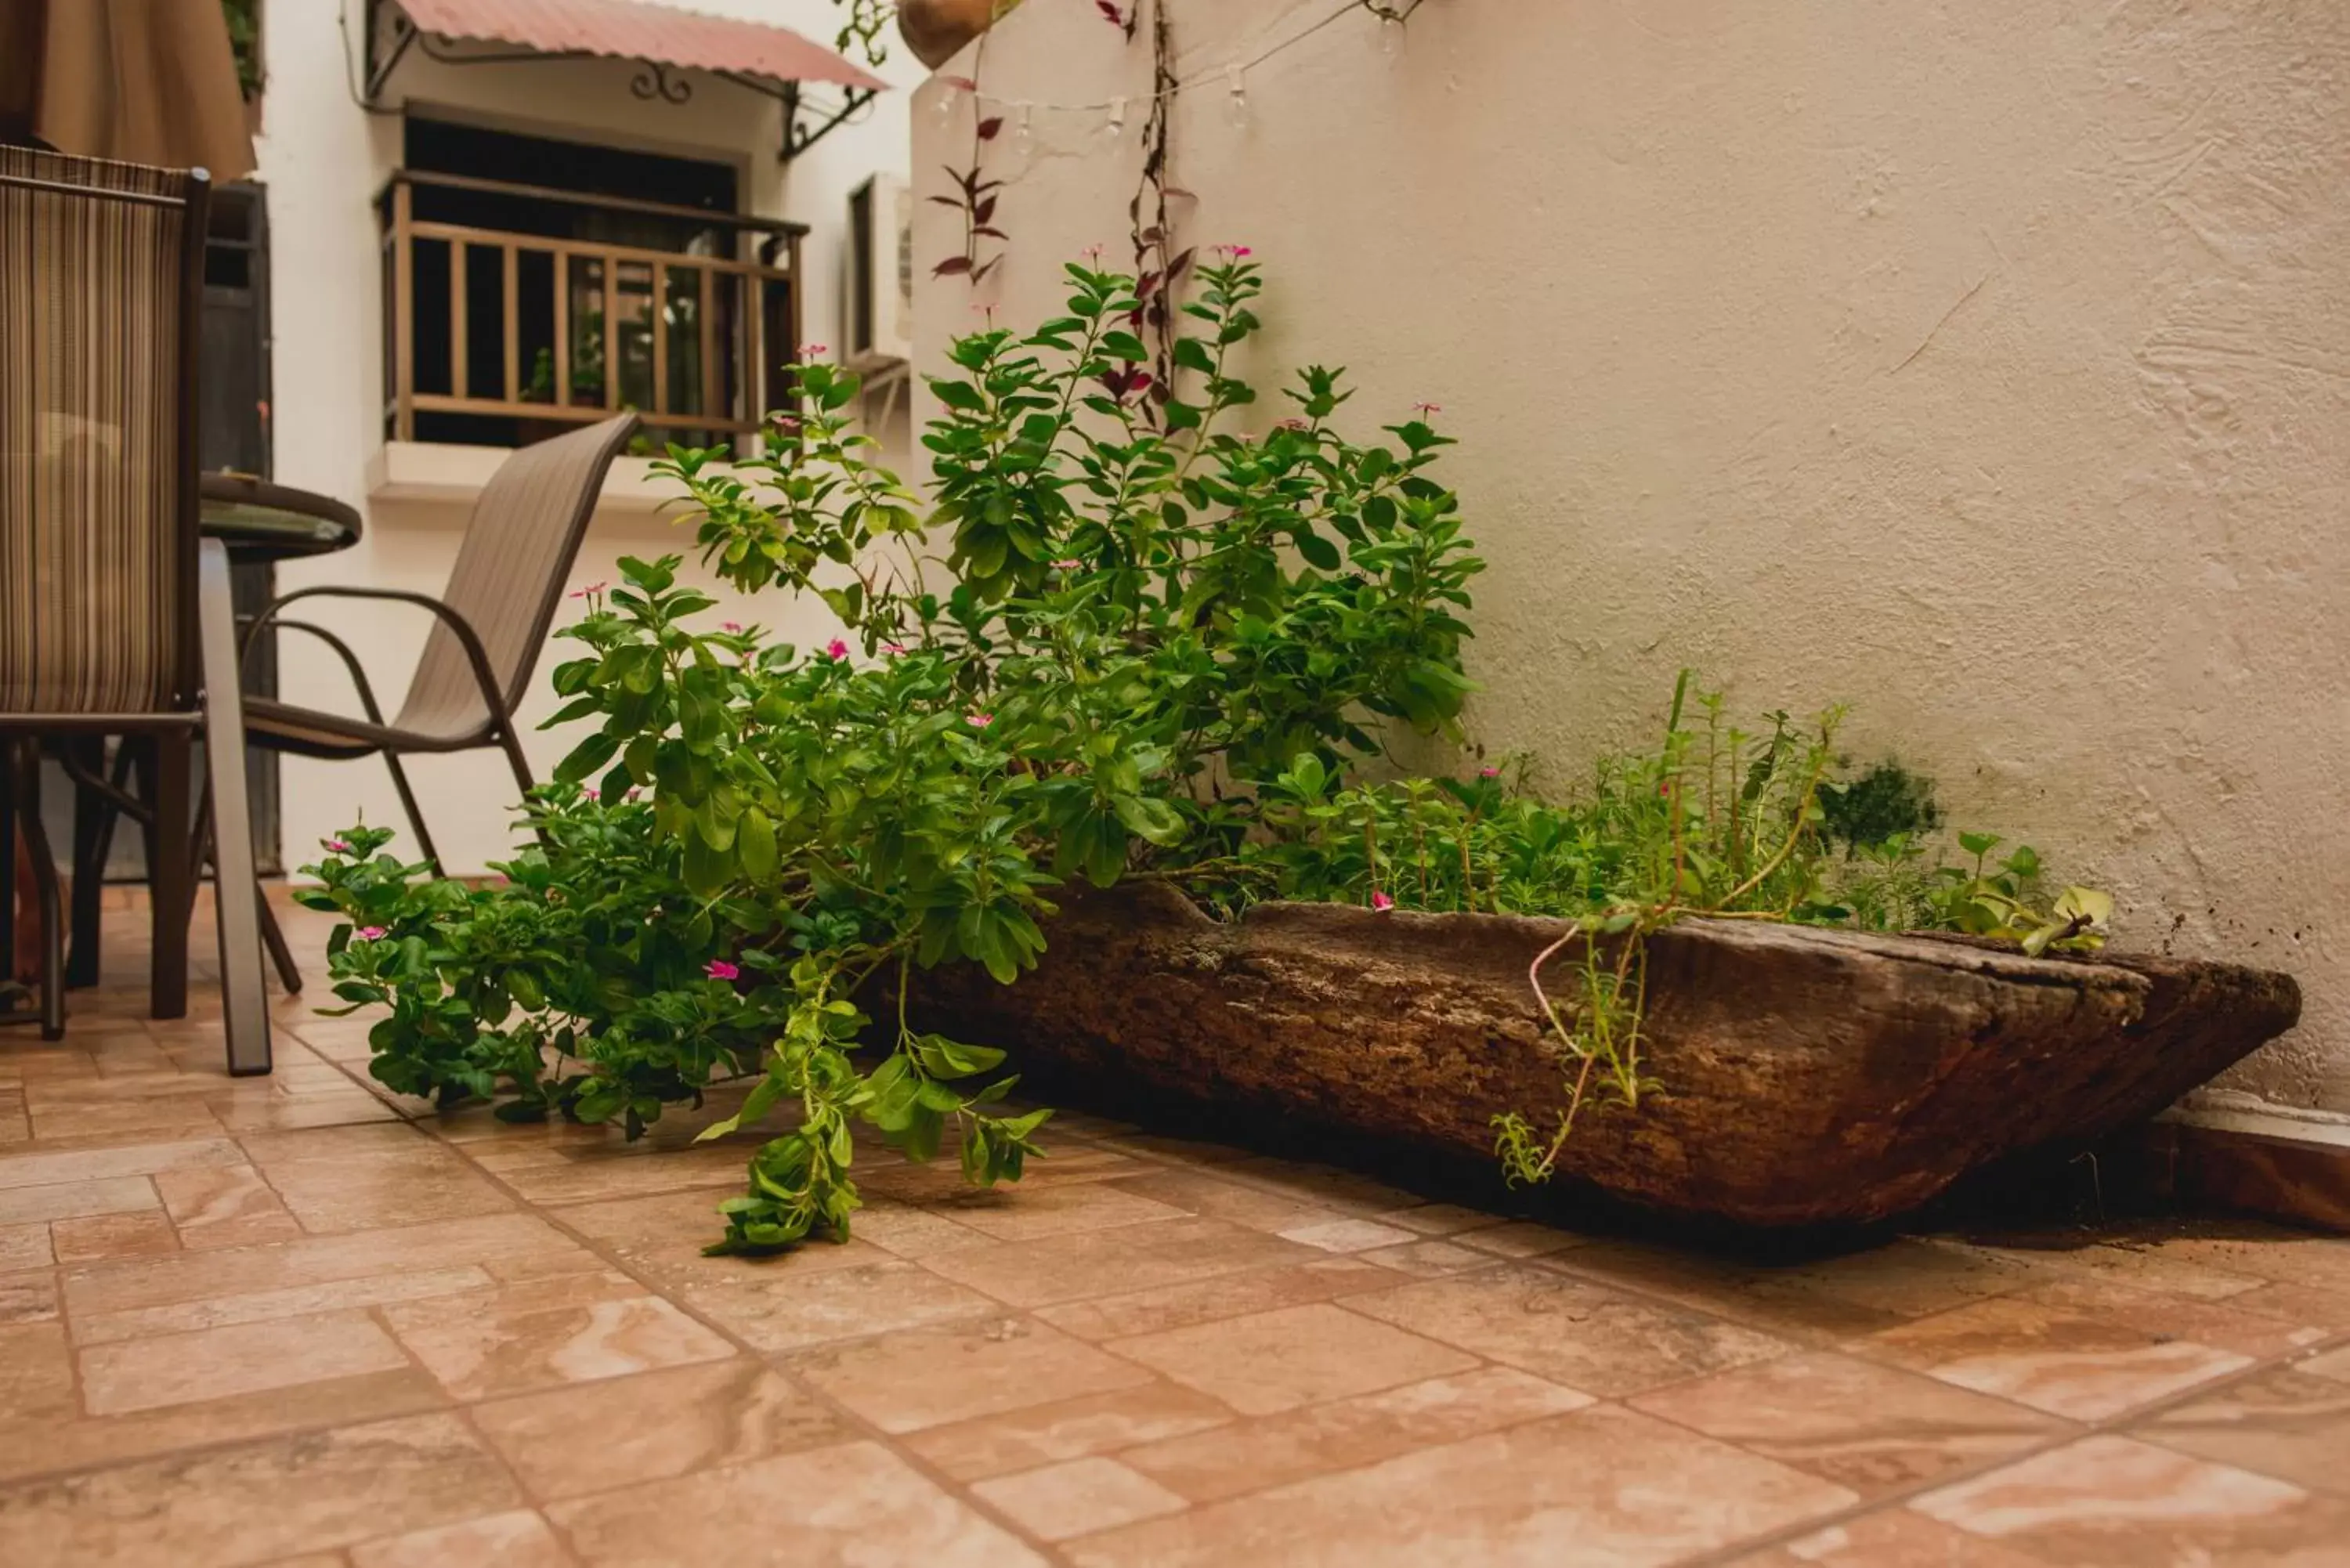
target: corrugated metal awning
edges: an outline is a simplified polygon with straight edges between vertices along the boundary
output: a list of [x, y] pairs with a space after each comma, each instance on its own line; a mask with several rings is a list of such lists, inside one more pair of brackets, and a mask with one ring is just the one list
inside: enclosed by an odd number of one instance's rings
[[886, 85], [839, 54], [782, 26], [718, 16], [640, 0], [396, 0], [418, 30], [452, 40], [504, 44], [548, 55], [590, 55], [646, 61], [729, 75], [759, 77], [784, 83], [817, 82], [871, 92]]

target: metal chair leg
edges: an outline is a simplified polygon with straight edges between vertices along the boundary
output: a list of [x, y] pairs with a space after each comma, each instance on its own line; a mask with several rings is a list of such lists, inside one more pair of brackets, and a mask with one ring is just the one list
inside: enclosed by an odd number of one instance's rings
[[427, 828], [421, 810], [399, 755], [390, 749], [382, 753], [412, 830], [415, 834], [419, 849], [436, 875], [442, 874], [442, 863]]
[[[65, 981], [69, 990], [95, 986], [100, 978], [100, 933], [103, 882], [116, 815], [114, 806], [94, 789], [78, 788], [75, 796], [74, 834], [71, 892], [70, 942]], [[80, 766], [93, 774], [105, 770], [103, 737], [68, 741], [67, 744], [80, 751]]]
[[[256, 874], [252, 884], [261, 940], [287, 994], [299, 994], [303, 978], [267, 899], [265, 890]], [[200, 881], [209, 867], [213, 870], [216, 888], [221, 885], [218, 877], [210, 778], [200, 790], [195, 827], [190, 841], [190, 857], [195, 877]]]
[[263, 888], [256, 882], [255, 889], [262, 939], [285, 991], [290, 995], [300, 993], [302, 987], [302, 976], [286, 939]]
[[208, 537], [199, 546], [199, 600], [204, 684], [203, 704], [207, 760], [213, 802], [216, 913], [228, 1068], [233, 1076], [266, 1074], [272, 1065], [267, 1002], [263, 977], [257, 901], [243, 895], [255, 885], [237, 639], [228, 558], [223, 544]]
[[176, 732], [156, 735], [143, 765], [149, 774], [148, 797], [152, 805], [155, 822], [146, 834], [151, 940], [151, 1016], [159, 1019], [176, 1019], [187, 1015], [188, 932], [192, 903], [192, 877], [185, 832], [191, 808], [192, 738]]
[[36, 742], [19, 742], [16, 758], [21, 828], [39, 900], [43, 956], [40, 994], [40, 1033], [45, 1041], [61, 1040], [65, 1032], [64, 992], [65, 981], [64, 909], [57, 868], [50, 850], [39, 807], [39, 749]]

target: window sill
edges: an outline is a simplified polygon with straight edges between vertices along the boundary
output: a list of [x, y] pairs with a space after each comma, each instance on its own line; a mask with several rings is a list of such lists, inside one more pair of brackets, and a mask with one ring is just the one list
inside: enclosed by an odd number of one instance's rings
[[[389, 441], [369, 459], [367, 476], [369, 501], [470, 506], [514, 449], [484, 446]], [[598, 514], [630, 514], [650, 518], [668, 503], [681, 500], [676, 482], [652, 473], [652, 457], [623, 456], [614, 459], [603, 485]]]

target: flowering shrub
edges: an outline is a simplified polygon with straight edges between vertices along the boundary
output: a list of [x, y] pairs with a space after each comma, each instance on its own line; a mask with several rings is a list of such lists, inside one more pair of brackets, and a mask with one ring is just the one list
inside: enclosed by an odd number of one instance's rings
[[661, 467], [689, 496], [703, 561], [737, 588], [819, 595], [843, 630], [806, 652], [733, 623], [704, 628], [710, 597], [677, 582], [678, 558], [622, 562], [623, 582], [588, 590], [550, 722], [596, 724], [526, 807], [533, 837], [486, 889], [429, 877], [364, 827], [329, 843], [303, 901], [346, 917], [329, 950], [339, 998], [389, 1010], [370, 1033], [377, 1078], [445, 1104], [496, 1096], [500, 1116], [619, 1122], [632, 1135], [719, 1079], [756, 1078], [740, 1108], [702, 1136], [782, 1122], [754, 1157], [719, 1249], [759, 1252], [849, 1228], [855, 1123], [919, 1159], [953, 1141], [974, 1183], [1018, 1177], [1049, 1111], [1006, 1115], [1003, 1053], [910, 1028], [903, 1004], [914, 969], [968, 961], [1011, 983], [1042, 951], [1055, 885], [1161, 875], [1228, 909], [1267, 896], [1566, 915], [1591, 941], [1565, 1011], [1534, 983], [1559, 1036], [1570, 1092], [1554, 1129], [1503, 1117], [1499, 1147], [1513, 1175], [1541, 1179], [1594, 1083], [1629, 1104], [1640, 1094], [1638, 936], [1682, 913], [1968, 929], [2044, 944], [2093, 940], [2104, 911], [2082, 894], [2041, 914], [2028, 850], [1991, 871], [1940, 868], [1916, 848], [1931, 814], [1875, 774], [1840, 784], [1830, 763], [1833, 720], [1800, 735], [1781, 717], [1761, 736], [1683, 722], [1684, 684], [1659, 753], [1604, 764], [1592, 791], [1562, 805], [1534, 798], [1514, 768], [1368, 786], [1352, 776], [1391, 726], [1452, 732], [1469, 686], [1459, 661], [1476, 560], [1433, 464], [1444, 445], [1423, 407], [1369, 443], [1342, 434], [1340, 374], [1309, 367], [1285, 392], [1294, 410], [1254, 437], [1224, 427], [1257, 397], [1230, 359], [1255, 330], [1259, 274], [1244, 249], [1226, 249], [1183, 306], [1172, 387], [1145, 369], [1144, 292], [1132, 277], [1072, 265], [1067, 312], [1024, 334], [993, 328], [957, 342], [923, 441], [934, 466], [929, 504], [877, 464], [849, 420], [857, 379], [821, 362], [798, 367], [802, 409], [775, 421], [754, 459], [675, 449]]
[[736, 587], [820, 594], [845, 632], [809, 653], [739, 628], [702, 629], [709, 597], [675, 581], [676, 560], [633, 561], [565, 635], [584, 647], [553, 676], [567, 702], [551, 722], [598, 722], [528, 808], [536, 837], [488, 890], [431, 880], [382, 850], [388, 833], [355, 828], [304, 898], [386, 935], [333, 945], [338, 996], [391, 1010], [372, 1033], [377, 1076], [412, 1094], [507, 1096], [500, 1115], [620, 1121], [633, 1133], [720, 1077], [761, 1075], [741, 1110], [712, 1136], [790, 1110], [793, 1125], [753, 1157], [750, 1191], [728, 1204], [727, 1248], [763, 1251], [848, 1225], [853, 1121], [921, 1158], [952, 1137], [974, 1181], [1017, 1176], [1045, 1112], [1002, 1116], [1001, 1054], [868, 1019], [858, 1000], [903, 993], [910, 968], [968, 960], [1010, 982], [1042, 951], [1052, 886], [1230, 859], [1261, 819], [1245, 781], [1312, 753], [1336, 767], [1376, 748], [1382, 722], [1445, 730], [1469, 690], [1458, 661], [1473, 558], [1451, 494], [1427, 474], [1445, 440], [1415, 417], [1359, 445], [1333, 423], [1347, 396], [1336, 371], [1309, 368], [1288, 392], [1296, 414], [1257, 439], [1222, 429], [1257, 393], [1227, 367], [1255, 327], [1256, 268], [1242, 256], [1205, 269], [1175, 353], [1190, 384], [1150, 407], [1132, 279], [1073, 265], [1067, 313], [1024, 335], [993, 329], [958, 342], [927, 433], [936, 485], [929, 514], [850, 428], [856, 378], [819, 362], [798, 367], [804, 409], [775, 422], [755, 460], [678, 450], [662, 466], [692, 500], [704, 561]]

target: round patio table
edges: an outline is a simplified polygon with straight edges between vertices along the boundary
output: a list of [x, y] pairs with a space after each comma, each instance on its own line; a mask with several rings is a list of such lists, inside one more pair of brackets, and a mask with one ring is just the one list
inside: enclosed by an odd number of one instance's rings
[[222, 542], [233, 560], [240, 564], [255, 564], [319, 556], [348, 548], [359, 542], [362, 529], [358, 511], [338, 500], [242, 474], [209, 472], [200, 476], [201, 534]]

